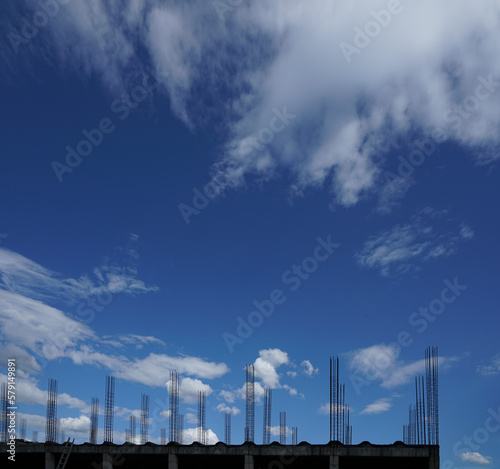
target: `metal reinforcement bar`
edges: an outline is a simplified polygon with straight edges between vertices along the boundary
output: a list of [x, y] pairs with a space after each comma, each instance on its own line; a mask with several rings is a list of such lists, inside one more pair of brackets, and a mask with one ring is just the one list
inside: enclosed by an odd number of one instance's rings
[[245, 442], [254, 442], [254, 423], [255, 407], [254, 382], [255, 378], [254, 365], [246, 365], [246, 413], [245, 436]]
[[113, 442], [113, 434], [114, 412], [114, 406], [115, 384], [115, 378], [108, 375], [106, 378], [105, 401], [105, 415], [104, 438], [104, 442]]
[[57, 380], [53, 379], [49, 379], [48, 393], [46, 415], [46, 442], [57, 442], [57, 435], [58, 431], [57, 426], [57, 391], [58, 385]]
[[179, 400], [179, 380], [177, 371], [171, 371], [169, 396], [170, 400], [170, 406], [169, 429], [169, 439], [174, 442], [178, 442], [178, 422]]

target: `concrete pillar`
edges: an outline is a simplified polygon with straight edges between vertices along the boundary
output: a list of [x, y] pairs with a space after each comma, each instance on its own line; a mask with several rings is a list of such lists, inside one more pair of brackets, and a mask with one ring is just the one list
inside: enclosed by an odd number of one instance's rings
[[55, 469], [56, 465], [55, 461], [55, 457], [54, 454], [50, 453], [49, 451], [45, 451], [45, 469]]
[[329, 465], [329, 469], [339, 469], [339, 456], [337, 455], [330, 455]]
[[178, 459], [177, 455], [173, 453], [169, 453], [168, 458], [168, 469], [178, 469]]
[[113, 469], [113, 459], [110, 453], [104, 452], [103, 455], [103, 461], [102, 468], [105, 469]]
[[254, 469], [254, 460], [252, 455], [248, 455], [248, 454], [244, 456], [244, 469]]

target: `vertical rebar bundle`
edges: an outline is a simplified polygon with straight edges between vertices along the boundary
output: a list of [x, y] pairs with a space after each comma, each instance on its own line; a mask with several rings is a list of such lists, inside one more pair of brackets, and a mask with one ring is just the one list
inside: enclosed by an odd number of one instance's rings
[[417, 415], [418, 415], [416, 406], [410, 405], [409, 408], [409, 422], [408, 426], [407, 435], [408, 444], [412, 445], [416, 445], [418, 440], [417, 433], [418, 435], [417, 426]]
[[225, 417], [225, 440], [224, 440], [226, 445], [231, 445], [231, 412], [226, 412]]
[[336, 357], [331, 357], [330, 360], [330, 441], [339, 440], [339, 401], [340, 397], [339, 388], [339, 359]]
[[427, 427], [428, 441], [430, 445], [439, 445], [439, 416], [438, 393], [438, 347], [427, 347], [425, 354], [426, 382], [427, 406]]
[[254, 442], [254, 423], [255, 407], [254, 384], [254, 365], [246, 365], [246, 414], [245, 437], [245, 441]]
[[285, 445], [286, 445], [286, 436], [287, 431], [286, 422], [286, 412], [280, 412], [280, 444]]
[[330, 357], [330, 397], [330, 441], [339, 441], [345, 444], [350, 444], [351, 439], [352, 429], [348, 422], [346, 425], [346, 408], [348, 412], [350, 408], [346, 405], [345, 390], [345, 384], [340, 384], [339, 373], [339, 361], [338, 357]]
[[340, 440], [344, 445], [345, 443], [345, 384], [342, 384], [341, 388], [340, 389], [341, 394], [340, 401], [340, 425], [341, 431], [340, 436]]
[[130, 415], [129, 420], [129, 439], [130, 443], [136, 444], [136, 416], [134, 415]]
[[46, 421], [46, 442], [57, 442], [57, 386], [58, 388], [57, 380], [53, 379], [49, 379], [48, 396], [47, 400]]
[[263, 444], [270, 444], [271, 420], [272, 393], [272, 391], [269, 387], [265, 389], [264, 399], [263, 420]]
[[114, 406], [115, 384], [115, 378], [110, 375], [106, 376], [105, 401], [105, 414], [104, 437], [104, 442], [113, 443], [113, 435], [114, 413]]
[[183, 444], [184, 424], [184, 415], [180, 414], [178, 417], [178, 423], [177, 434], [178, 442], [179, 444]]
[[20, 421], [20, 439], [25, 440], [26, 440], [26, 430], [27, 422], [25, 418], [21, 418]]
[[345, 441], [344, 443], [348, 445], [352, 445], [352, 427], [350, 424], [350, 410], [348, 405], [347, 408], [347, 416], [346, 435]]
[[0, 437], [2, 442], [8, 442], [8, 435], [7, 428], [8, 430], [7, 417], [7, 387], [6, 383], [2, 383], [1, 385], [0, 420]]
[[141, 444], [145, 444], [148, 440], [148, 436], [149, 414], [149, 395], [142, 393], [141, 396], [141, 418], [140, 422]]
[[424, 378], [421, 376], [417, 376], [415, 379], [416, 401], [415, 409], [416, 411], [416, 444], [426, 444], [426, 432], [425, 427], [426, 417], [424, 391]]
[[292, 427], [292, 445], [297, 445], [298, 431], [297, 427]]
[[202, 444], [206, 444], [206, 391], [199, 391], [198, 394], [198, 441]]
[[160, 444], [162, 445], [166, 445], [166, 430], [165, 428], [161, 428], [160, 431]]
[[97, 397], [92, 397], [91, 402], [91, 408], [90, 427], [90, 431], [89, 438], [90, 444], [97, 445], [98, 422], [99, 406], [99, 401]]
[[169, 432], [169, 437], [170, 441], [174, 442], [178, 442], [178, 422], [179, 400], [179, 380], [177, 371], [171, 371], [169, 396], [170, 398], [170, 409]]

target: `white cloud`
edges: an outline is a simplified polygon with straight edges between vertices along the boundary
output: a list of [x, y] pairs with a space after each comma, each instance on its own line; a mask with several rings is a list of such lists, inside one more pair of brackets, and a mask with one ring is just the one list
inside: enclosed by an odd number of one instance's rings
[[[198, 436], [199, 428], [187, 428], [183, 430], [183, 444], [187, 445], [192, 443], [196, 441], [199, 441]], [[210, 429], [206, 429], [205, 432], [206, 445], [212, 445], [216, 444], [219, 440], [216, 434]]]
[[61, 311], [46, 305], [37, 300], [33, 300], [21, 295], [0, 289], [0, 316], [1, 332], [4, 337], [12, 342], [44, 357], [49, 360], [64, 356], [67, 350], [88, 339], [96, 339], [94, 332], [83, 324], [68, 317]]
[[359, 414], [369, 414], [369, 415], [382, 413], [387, 411], [391, 409], [392, 404], [391, 403], [391, 399], [387, 398], [381, 398], [366, 406]]
[[232, 407], [227, 406], [226, 404], [221, 403], [217, 405], [216, 409], [220, 412], [226, 413], [229, 412], [233, 415], [237, 415], [241, 412], [240, 409], [234, 406]]
[[293, 371], [287, 371], [287, 376], [292, 377], [290, 378], [295, 378], [297, 376], [297, 372]]
[[[317, 411], [319, 414], [324, 415], [329, 415], [330, 411], [330, 403], [326, 403], [321, 405]], [[352, 408], [347, 406], [343, 406], [346, 413], [347, 413], [348, 409], [352, 410]], [[337, 408], [336, 404], [333, 404], [332, 407], [333, 412], [335, 412], [336, 407]], [[340, 411], [343, 407], [339, 405], [339, 406]]]
[[309, 360], [304, 360], [301, 364], [302, 369], [302, 373], [306, 375], [311, 377], [319, 372], [319, 368], [314, 368], [313, 366]]
[[[28, 404], [39, 404], [44, 406], [46, 405], [48, 396], [47, 391], [39, 388], [39, 381], [32, 377], [23, 374], [18, 371], [16, 379], [16, 401]], [[58, 405], [61, 405], [77, 409], [83, 412], [89, 412], [89, 406], [82, 400], [65, 393], [61, 393], [59, 388], [57, 399], [58, 399]], [[0, 382], [7, 382], [7, 376], [0, 373]]]
[[191, 424], [198, 424], [198, 418], [196, 414], [189, 412], [187, 413], [186, 413], [184, 418], [186, 423]]
[[125, 267], [110, 263], [106, 261], [100, 266], [93, 269], [94, 279], [87, 275], [83, 275], [78, 278], [64, 278], [60, 275], [19, 254], [4, 248], [0, 248], [0, 286], [9, 291], [34, 299], [46, 302], [51, 300], [64, 301], [73, 304], [82, 299], [105, 292], [112, 294], [123, 293], [133, 294], [157, 291], [159, 287], [153, 286], [148, 286], [142, 281], [137, 279], [137, 270], [132, 267]]
[[302, 398], [304, 398], [305, 397], [303, 393], [299, 393], [297, 389], [290, 386], [286, 384], [285, 383], [282, 387], [282, 388], [287, 390], [292, 397], [298, 396]]
[[234, 403], [236, 396], [235, 392], [231, 391], [223, 390], [219, 392], [219, 394], [226, 402], [230, 404]]
[[[205, 392], [208, 397], [213, 391], [211, 387], [198, 379], [186, 378], [182, 378], [179, 383], [179, 396], [182, 401], [188, 404], [196, 404], [198, 401], [198, 394], [201, 390]], [[167, 389], [170, 389], [171, 382], [170, 380], [166, 382]]]
[[[412, 217], [409, 223], [395, 226], [390, 229], [370, 238], [364, 245], [362, 250], [355, 255], [359, 264], [366, 267], [379, 269], [382, 275], [387, 276], [393, 273], [405, 273], [417, 269], [416, 261], [428, 261], [436, 258], [453, 254], [457, 249], [460, 243], [473, 237], [473, 230], [464, 224], [450, 232], [449, 229], [450, 221], [446, 211], [439, 211], [428, 207]], [[436, 228], [438, 222], [445, 219], [444, 227]]]
[[[422, 1], [402, 4], [401, 13], [391, 16], [391, 24], [357, 54], [347, 58], [340, 47], [344, 43], [353, 44], [356, 26], [362, 29], [372, 17], [369, 12], [387, 8], [387, 0], [360, 0], [353, 9], [349, 2], [318, 1], [311, 5], [295, 0], [269, 2], [262, 0], [244, 2], [220, 19], [211, 2], [201, 0], [184, 3], [133, 2], [125, 9], [120, 2], [93, 1], [89, 2], [72, 2], [42, 30], [43, 44], [51, 43], [57, 57], [82, 75], [99, 77], [115, 95], [132, 87], [135, 76], [129, 72], [159, 67], [169, 74], [161, 79], [162, 90], [169, 95], [173, 112], [189, 126], [202, 125], [215, 116], [222, 123], [227, 143], [214, 170], [226, 172], [237, 184], [243, 183], [245, 174], [253, 173], [265, 178], [273, 176], [277, 168], [285, 168], [291, 175], [292, 192], [301, 193], [305, 187], [327, 186], [339, 204], [351, 205], [381, 186], [388, 155], [380, 152], [377, 142], [391, 135], [427, 135], [441, 127], [445, 139], [473, 149], [477, 162], [497, 159], [500, 93], [496, 92], [500, 67], [495, 60], [500, 51], [500, 36], [497, 19], [500, 7], [495, 0], [484, 0], [480, 6], [467, 0]], [[243, 151], [249, 140], [269, 125], [273, 110], [285, 107], [297, 116], [282, 129], [271, 134], [271, 141], [253, 153]], [[479, 83], [478, 78], [492, 76], [492, 91], [461, 119], [449, 111], [474, 94]], [[140, 63], [135, 52], [144, 48], [152, 63]], [[43, 56], [32, 42], [31, 53]], [[208, 105], [213, 102], [224, 103], [220, 106]]]
[[276, 370], [279, 366], [289, 363], [288, 354], [280, 349], [268, 349], [259, 351], [259, 357], [254, 361], [255, 377], [261, 379], [264, 386], [267, 386], [271, 388], [275, 388], [279, 387], [279, 376]]
[[[280, 436], [280, 426], [271, 426], [270, 429], [270, 434], [273, 436]], [[288, 437], [292, 435], [292, 430], [287, 425], [285, 429], [286, 435]]]
[[491, 457], [486, 457], [477, 452], [466, 452], [458, 455], [459, 458], [463, 461], [472, 463], [477, 464], [486, 465], [491, 464]]
[[159, 413], [160, 416], [166, 419], [169, 419], [171, 415], [171, 411], [169, 408], [168, 410], [164, 410]]
[[[349, 365], [353, 374], [361, 377], [369, 381], [379, 381], [381, 386], [385, 388], [393, 388], [408, 383], [418, 374], [423, 374], [425, 371], [425, 360], [418, 360], [414, 362], [406, 364], [401, 360], [399, 360], [399, 353], [396, 347], [380, 344], [350, 352]], [[460, 357], [439, 357], [439, 365], [441, 369], [444, 369], [460, 359]]]
[[477, 373], [484, 376], [500, 374], [500, 354], [498, 354], [491, 359], [491, 364], [487, 365], [478, 365], [476, 369]]
[[136, 349], [142, 349], [146, 345], [154, 344], [159, 345], [165, 346], [166, 344], [161, 340], [152, 336], [144, 336], [133, 334], [128, 335], [112, 336], [105, 336], [101, 342], [101, 343], [111, 345], [116, 347], [120, 347], [132, 345], [135, 345]]
[[77, 434], [88, 434], [90, 426], [90, 418], [83, 415], [77, 418], [66, 417], [58, 419], [59, 429], [60, 432], [68, 433], [72, 435]]

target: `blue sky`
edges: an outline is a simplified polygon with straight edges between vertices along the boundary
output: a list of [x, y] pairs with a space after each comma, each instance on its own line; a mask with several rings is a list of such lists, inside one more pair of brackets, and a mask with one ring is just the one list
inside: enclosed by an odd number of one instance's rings
[[1, 134], [0, 307], [2, 377], [5, 381], [6, 359], [16, 357], [20, 414], [42, 440], [48, 379], [59, 380], [61, 430], [81, 442], [88, 440], [90, 397], [104, 398], [105, 375], [116, 376], [115, 442], [123, 441], [130, 414], [139, 410], [141, 392], [151, 395], [150, 441], [159, 442], [160, 428], [168, 428], [166, 384], [173, 368], [179, 372], [187, 443], [196, 435], [197, 390], [207, 390], [208, 441], [224, 440], [224, 411], [233, 412], [233, 444], [243, 441], [245, 363], [256, 364], [256, 443], [262, 440], [262, 387], [273, 387], [273, 427], [279, 424], [279, 411], [286, 411], [289, 427], [297, 426], [299, 439], [324, 444], [329, 438], [329, 419], [323, 407], [328, 402], [329, 356], [339, 356], [353, 428], [353, 442], [391, 443], [401, 439], [409, 405], [414, 402], [413, 376], [423, 373], [424, 349], [431, 344], [440, 347], [441, 462], [448, 468], [500, 467], [500, 348], [498, 342], [498, 159], [500, 114], [499, 9], [497, 2], [362, 1], [354, 10], [347, 1], [214, 2], [50, 0], [43, 2], [1, 2]]

